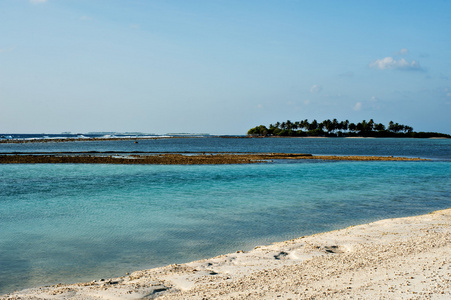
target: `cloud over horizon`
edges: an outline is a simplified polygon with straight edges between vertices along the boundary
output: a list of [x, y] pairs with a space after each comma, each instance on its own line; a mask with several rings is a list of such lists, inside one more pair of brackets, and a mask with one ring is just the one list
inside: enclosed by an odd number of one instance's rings
[[392, 57], [386, 57], [382, 59], [378, 59], [369, 64], [369, 67], [372, 68], [382, 70], [392, 69], [410, 71], [419, 71], [423, 70], [422, 68], [417, 61], [413, 60], [410, 62], [403, 58], [397, 60]]

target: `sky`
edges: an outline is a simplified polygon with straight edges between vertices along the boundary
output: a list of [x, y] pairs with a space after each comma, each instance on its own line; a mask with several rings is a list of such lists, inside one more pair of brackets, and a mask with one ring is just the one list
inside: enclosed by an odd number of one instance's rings
[[245, 134], [250, 127], [285, 121], [338, 119], [358, 122], [371, 119], [387, 125], [390, 120], [413, 127], [415, 131], [436, 131], [451, 134], [451, 1], [444, 0], [420, 1], [383, 0], [353, 1], [318, 0], [312, 1], [292, 0], [0, 0], [0, 133], [112, 132]]

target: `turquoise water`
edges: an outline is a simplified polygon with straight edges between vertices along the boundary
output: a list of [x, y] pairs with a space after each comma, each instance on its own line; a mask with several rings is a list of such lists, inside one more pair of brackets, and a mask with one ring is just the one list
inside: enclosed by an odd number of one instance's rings
[[0, 144], [0, 153], [11, 152], [53, 152], [76, 151], [149, 151], [158, 152], [171, 151], [175, 152], [180, 151], [202, 152], [211, 151], [246, 152], [273, 152], [345, 155], [368, 155], [424, 157], [451, 161], [451, 139], [419, 139], [397, 138], [382, 138], [378, 139], [372, 138], [282, 138], [232, 138], [207, 137], [203, 138], [187, 138], [140, 140], [138, 144], [131, 140], [109, 141], [82, 141], [59, 143], [50, 142], [46, 143]]
[[185, 262], [240, 250], [250, 250], [255, 246], [386, 218], [421, 214], [440, 209], [451, 207], [451, 163], [446, 160], [422, 162], [334, 162], [328, 161], [276, 162], [272, 164], [195, 166], [45, 164], [39, 165], [0, 165], [0, 294], [19, 289], [47, 284], [78, 282], [123, 275], [135, 270]]

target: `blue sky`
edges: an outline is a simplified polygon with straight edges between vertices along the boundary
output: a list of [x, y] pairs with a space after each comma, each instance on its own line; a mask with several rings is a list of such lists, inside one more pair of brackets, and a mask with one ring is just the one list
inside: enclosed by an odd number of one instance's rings
[[44, 133], [104, 131], [136, 131], [159, 134], [180, 132], [222, 134], [245, 134], [250, 127], [283, 121], [338, 119], [356, 122], [372, 119], [387, 124], [390, 120], [411, 126], [417, 131], [437, 131], [451, 133], [451, 1], [318, 1], [284, 0], [277, 1], [199, 0], [0, 0], [0, 133]]

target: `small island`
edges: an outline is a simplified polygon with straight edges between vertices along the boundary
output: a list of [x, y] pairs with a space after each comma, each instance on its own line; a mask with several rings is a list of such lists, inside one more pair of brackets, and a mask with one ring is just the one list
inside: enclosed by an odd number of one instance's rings
[[277, 122], [268, 126], [260, 125], [250, 129], [247, 133], [250, 136], [266, 137], [267, 136], [281, 136], [304, 137], [389, 137], [412, 138], [451, 138], [448, 134], [433, 132], [415, 132], [411, 126], [404, 125], [390, 121], [387, 127], [381, 123], [376, 123], [372, 118], [368, 121], [364, 120], [356, 124], [348, 121], [339, 121], [336, 119], [330, 120], [330, 119], [319, 122], [316, 119], [311, 122], [306, 120], [293, 122], [289, 120], [282, 122]]

